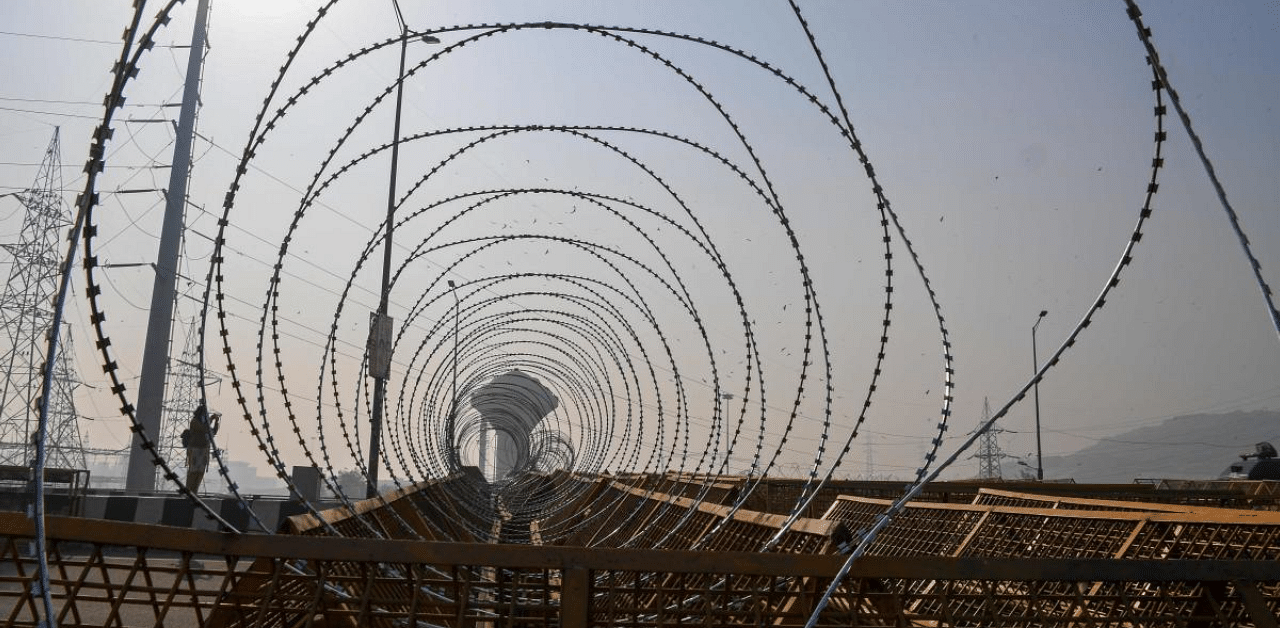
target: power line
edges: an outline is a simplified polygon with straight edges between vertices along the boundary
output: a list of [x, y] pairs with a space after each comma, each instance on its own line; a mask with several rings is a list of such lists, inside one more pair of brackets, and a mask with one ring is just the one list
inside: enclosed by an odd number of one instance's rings
[[0, 110], [24, 113], [59, 116], [95, 120], [99, 120], [102, 116], [92, 116], [80, 114], [63, 113], [57, 112], [34, 110], [18, 108], [6, 107], [0, 106]]
[[67, 41], [83, 43], [105, 44], [110, 45], [121, 45], [121, 42], [117, 41], [103, 40], [65, 36], [50, 35], [9, 31], [0, 31], [0, 35], [62, 41]]
[[[118, 41], [74, 37], [10, 31], [0, 31], [0, 35], [49, 40], [119, 46], [124, 42]], [[187, 48], [190, 46], [182, 45], [161, 45], [157, 44], [156, 47], [165, 48]]]
[[[99, 101], [73, 100], [46, 99], [0, 96], [0, 101], [10, 101], [55, 104], [81, 105], [98, 107], [102, 107], [103, 103]], [[164, 107], [166, 108], [179, 107], [180, 103], [125, 103], [120, 106], [131, 107]]]
[[[136, 170], [145, 169], [157, 169], [166, 168], [169, 166], [165, 164], [133, 165], [116, 165], [106, 164], [103, 168], [130, 169]], [[43, 165], [39, 163], [27, 162], [20, 162], [0, 161], [0, 166], [8, 166], [33, 167]], [[82, 164], [57, 164], [61, 168], [81, 168]], [[0, 186], [1, 187], [9, 187], [7, 186]]]

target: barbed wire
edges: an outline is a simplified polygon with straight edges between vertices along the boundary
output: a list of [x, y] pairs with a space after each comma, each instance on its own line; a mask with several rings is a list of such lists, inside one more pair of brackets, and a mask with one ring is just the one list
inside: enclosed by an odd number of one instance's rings
[[[474, 539], [490, 539], [496, 524], [520, 526], [545, 517], [558, 522], [540, 530], [545, 543], [562, 541], [595, 526], [594, 545], [698, 548], [713, 546], [756, 489], [794, 453], [787, 440], [807, 438], [803, 482], [779, 532], [758, 549], [773, 550], [831, 479], [864, 429], [882, 380], [895, 304], [895, 255], [905, 254], [920, 283], [938, 333], [942, 392], [935, 433], [908, 490], [847, 548], [849, 559], [814, 612], [811, 624], [854, 563], [898, 512], [1054, 369], [1115, 291], [1151, 214], [1166, 142], [1164, 93], [1173, 102], [1245, 251], [1279, 334], [1280, 319], [1258, 262], [1159, 59], [1134, 1], [1125, 0], [1153, 70], [1155, 145], [1143, 203], [1120, 257], [1084, 316], [1029, 381], [950, 455], [936, 464], [951, 418], [955, 383], [952, 338], [930, 275], [860, 140], [817, 37], [795, 0], [788, 2], [825, 81], [823, 97], [778, 67], [744, 50], [701, 36], [659, 29], [554, 21], [498, 22], [414, 30], [352, 50], [299, 78], [294, 66], [339, 1], [330, 0], [317, 9], [286, 54], [257, 109], [219, 211], [203, 293], [197, 348], [202, 382], [207, 351], [218, 351], [243, 426], [291, 496], [335, 535], [422, 537], [395, 507], [376, 519], [339, 482], [341, 459], [350, 459], [361, 476], [375, 475], [363, 456], [373, 404], [372, 350], [339, 353], [367, 307], [352, 298], [393, 232], [413, 234], [392, 268], [389, 289], [400, 317], [391, 338], [395, 388], [383, 410], [385, 460], [392, 487], [407, 491], [422, 481], [461, 478], [442, 486], [458, 528]], [[796, 220], [808, 207], [785, 198], [783, 181], [762, 143], [704, 77], [662, 52], [656, 42], [679, 42], [723, 56], [780, 85], [840, 142], [854, 173], [869, 183], [883, 256], [882, 317], [872, 320], [871, 369], [856, 416], [843, 425], [834, 420], [834, 335], [821, 306], [814, 264]], [[547, 36], [592, 35], [593, 43], [671, 76], [729, 139], [713, 142], [671, 129], [616, 123], [521, 120], [421, 130], [384, 142], [369, 142], [370, 129], [403, 83], [457, 56], [526, 32]], [[143, 2], [137, 2], [90, 152], [56, 311], [61, 315], [70, 270], [82, 241], [86, 297], [104, 375], [138, 439], [166, 481], [226, 531], [242, 532], [182, 483], [138, 419], [115, 358], [98, 276], [97, 175], [106, 169], [113, 122], [144, 57], [180, 2], [171, 0], [146, 24]], [[317, 284], [288, 268], [303, 258], [294, 249], [313, 235], [318, 213], [390, 152], [406, 147], [442, 148], [443, 156], [404, 166], [413, 183], [393, 192], [393, 216], [349, 242], [350, 259], [327, 259], [342, 289], [322, 289], [332, 303], [322, 335], [311, 377], [294, 378], [302, 358], [290, 353], [298, 323], [280, 315], [282, 305], [311, 307]], [[254, 212], [259, 201], [249, 190], [277, 145], [309, 127], [304, 114], [347, 69], [385, 50], [419, 43], [427, 37], [457, 37], [373, 91], [346, 94], [354, 115], [307, 137], [318, 160], [295, 193], [279, 236], [231, 228], [237, 212]], [[525, 139], [594, 151], [592, 157], [627, 174], [625, 190], [583, 177], [571, 185], [483, 184], [436, 193], [445, 172], [480, 161], [485, 151]], [[624, 525], [643, 506], [618, 491], [601, 497], [583, 517], [557, 518], [558, 511], [580, 501], [586, 484], [564, 483], [546, 491], [535, 474], [557, 471], [600, 476], [619, 470], [614, 481], [650, 496], [677, 487], [695, 505], [711, 499], [715, 477], [730, 472], [734, 456], [749, 461], [739, 490], [713, 524], [693, 526], [695, 509], [664, 502], [651, 515], [667, 527], [655, 533]], [[708, 165], [700, 171], [751, 200], [733, 209], [768, 225], [771, 240], [754, 251], [787, 286], [765, 295], [743, 253], [706, 219], [707, 202], [685, 188], [682, 164]], [[275, 247], [249, 335], [232, 326], [229, 307], [252, 278], [227, 262], [233, 234]], [[290, 475], [290, 461], [316, 468], [327, 491], [354, 513], [351, 526], [333, 527]], [[493, 415], [476, 406], [477, 397], [511, 373], [523, 373], [557, 400], [546, 413], [526, 392], [503, 392], [508, 414]], [[598, 223], [595, 234], [542, 222], [526, 210], [570, 204], [580, 224]], [[214, 451], [218, 471], [254, 529], [273, 532], [238, 489], [222, 453]], [[794, 306], [780, 330], [759, 325], [758, 317], [773, 300]], [[660, 145], [681, 163], [645, 158], [644, 142]], [[500, 469], [481, 468], [492, 435]], [[421, 516], [437, 539], [458, 533]], [[783, 366], [773, 352], [785, 344], [799, 353]], [[838, 211], [853, 216], [863, 205], [847, 199]], [[47, 574], [42, 562], [41, 580], [49, 613]], [[799, 420], [815, 424], [803, 436]]]

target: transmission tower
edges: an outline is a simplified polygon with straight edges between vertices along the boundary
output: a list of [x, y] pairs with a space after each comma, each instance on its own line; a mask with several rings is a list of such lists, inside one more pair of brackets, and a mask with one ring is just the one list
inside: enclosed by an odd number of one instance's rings
[[[59, 131], [56, 127], [32, 187], [16, 194], [26, 211], [18, 242], [0, 245], [12, 256], [9, 276], [0, 300], [0, 340], [6, 340], [0, 362], [0, 464], [28, 466], [34, 457], [32, 437], [38, 426], [44, 362], [53, 315], [51, 304], [57, 287], [61, 238], [64, 228], [70, 224], [65, 213], [61, 187]], [[57, 352], [49, 404], [46, 446], [48, 467], [83, 469], [86, 465], [73, 394], [77, 381], [67, 356], [72, 355], [70, 334], [64, 331], [64, 341]]]
[[[200, 378], [196, 353], [198, 325], [200, 319], [196, 318], [189, 327], [183, 353], [179, 359], [170, 358], [164, 408], [164, 419], [161, 424], [161, 433], [159, 441], [159, 452], [175, 471], [180, 473], [186, 466], [185, 453], [181, 445], [181, 432], [188, 426], [199, 399]], [[156, 483], [160, 481], [160, 468], [156, 467]]]
[[866, 480], [875, 480], [876, 478], [875, 468], [873, 456], [873, 436], [868, 435], [865, 445], [865, 454], [866, 476]]
[[[181, 432], [189, 426], [196, 406], [201, 402], [201, 387], [219, 382], [221, 378], [207, 372], [202, 383], [198, 355], [200, 318], [196, 315], [188, 326], [183, 353], [179, 359], [170, 358], [167, 380], [167, 388], [159, 449], [160, 453], [173, 469], [181, 475], [186, 467], [185, 452], [181, 444]], [[159, 475], [161, 471], [157, 466], [156, 486], [162, 486]]]
[[[998, 434], [1003, 432], [1003, 429], [993, 428], [981, 435], [978, 452], [970, 457], [977, 458], [980, 462], [979, 479], [1002, 479], [1001, 460], [1010, 456], [1001, 450], [998, 440]], [[985, 424], [990, 418], [990, 410], [988, 400], [984, 397], [983, 415], [981, 423]]]

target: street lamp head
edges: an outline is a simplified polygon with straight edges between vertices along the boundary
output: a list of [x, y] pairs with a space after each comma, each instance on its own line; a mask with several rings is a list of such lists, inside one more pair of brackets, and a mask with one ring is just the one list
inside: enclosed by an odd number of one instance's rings
[[429, 34], [422, 34], [420, 40], [425, 43], [430, 44], [440, 44], [441, 40], [434, 36]]
[[1043, 310], [1039, 313], [1039, 317], [1041, 318], [1045, 317], [1048, 313], [1048, 311], [1047, 310]]
[[447, 284], [450, 289], [456, 288], [456, 283], [452, 280], [447, 280]]

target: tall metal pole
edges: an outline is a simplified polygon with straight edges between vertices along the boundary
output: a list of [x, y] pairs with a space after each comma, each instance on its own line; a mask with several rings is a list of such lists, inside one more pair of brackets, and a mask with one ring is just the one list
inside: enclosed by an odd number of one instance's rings
[[[391, 270], [396, 196], [398, 161], [403, 93], [403, 83], [407, 50], [408, 33], [400, 13], [399, 6], [395, 3], [402, 36], [397, 86], [387, 208], [386, 229], [379, 305], [376, 317], [378, 322], [385, 320], [388, 314], [389, 288]], [[370, 421], [370, 450], [368, 462], [367, 497], [371, 498], [377, 495], [381, 431], [388, 373], [379, 371], [375, 376], [375, 384]], [[382, 324], [374, 324], [374, 330], [382, 329]]]
[[[1033, 391], [1035, 410], [1036, 434], [1037, 466], [1037, 479], [1043, 481], [1044, 477], [1042, 459], [1040, 408], [1038, 392], [1038, 378], [1037, 377], [1033, 385]], [[1039, 324], [1047, 314], [1047, 310], [1042, 310], [1031, 330], [1033, 355], [1033, 377], [1037, 376], [1039, 372], [1039, 368], [1036, 346], [1036, 331]]]
[[[489, 477], [489, 431], [483, 416], [480, 417], [479, 449], [479, 466], [482, 474], [487, 480]], [[455, 317], [455, 340], [457, 337], [457, 331], [456, 327], [457, 321], [457, 317]], [[457, 348], [455, 345], [455, 356], [457, 353]]]
[[458, 359], [460, 303], [456, 291], [456, 283], [452, 280], [447, 281], [455, 301], [454, 344], [452, 359], [452, 389], [449, 415], [446, 428], [450, 455], [452, 462], [460, 466], [460, 458], [456, 449], [456, 437], [455, 433], [456, 427], [457, 400], [458, 388]]
[[[138, 393], [137, 419], [152, 442], [158, 442], [160, 437], [177, 273], [177, 264], [182, 235], [186, 191], [191, 159], [196, 109], [199, 98], [199, 82], [205, 46], [207, 16], [210, 0], [199, 0], [196, 14], [168, 188], [166, 194], [166, 206], [155, 270], [155, 276]], [[142, 435], [135, 432], [130, 454], [126, 485], [129, 491], [151, 491], [155, 489], [155, 473], [151, 452], [142, 448]]]
[[[727, 411], [727, 403], [724, 404], [721, 413], [722, 419], [721, 423], [723, 432], [724, 444], [724, 469], [719, 473], [726, 474], [731, 474], [729, 457], [730, 447], [730, 438]], [[730, 401], [734, 399], [734, 394], [730, 393], [721, 393], [720, 398], [726, 402]]]

